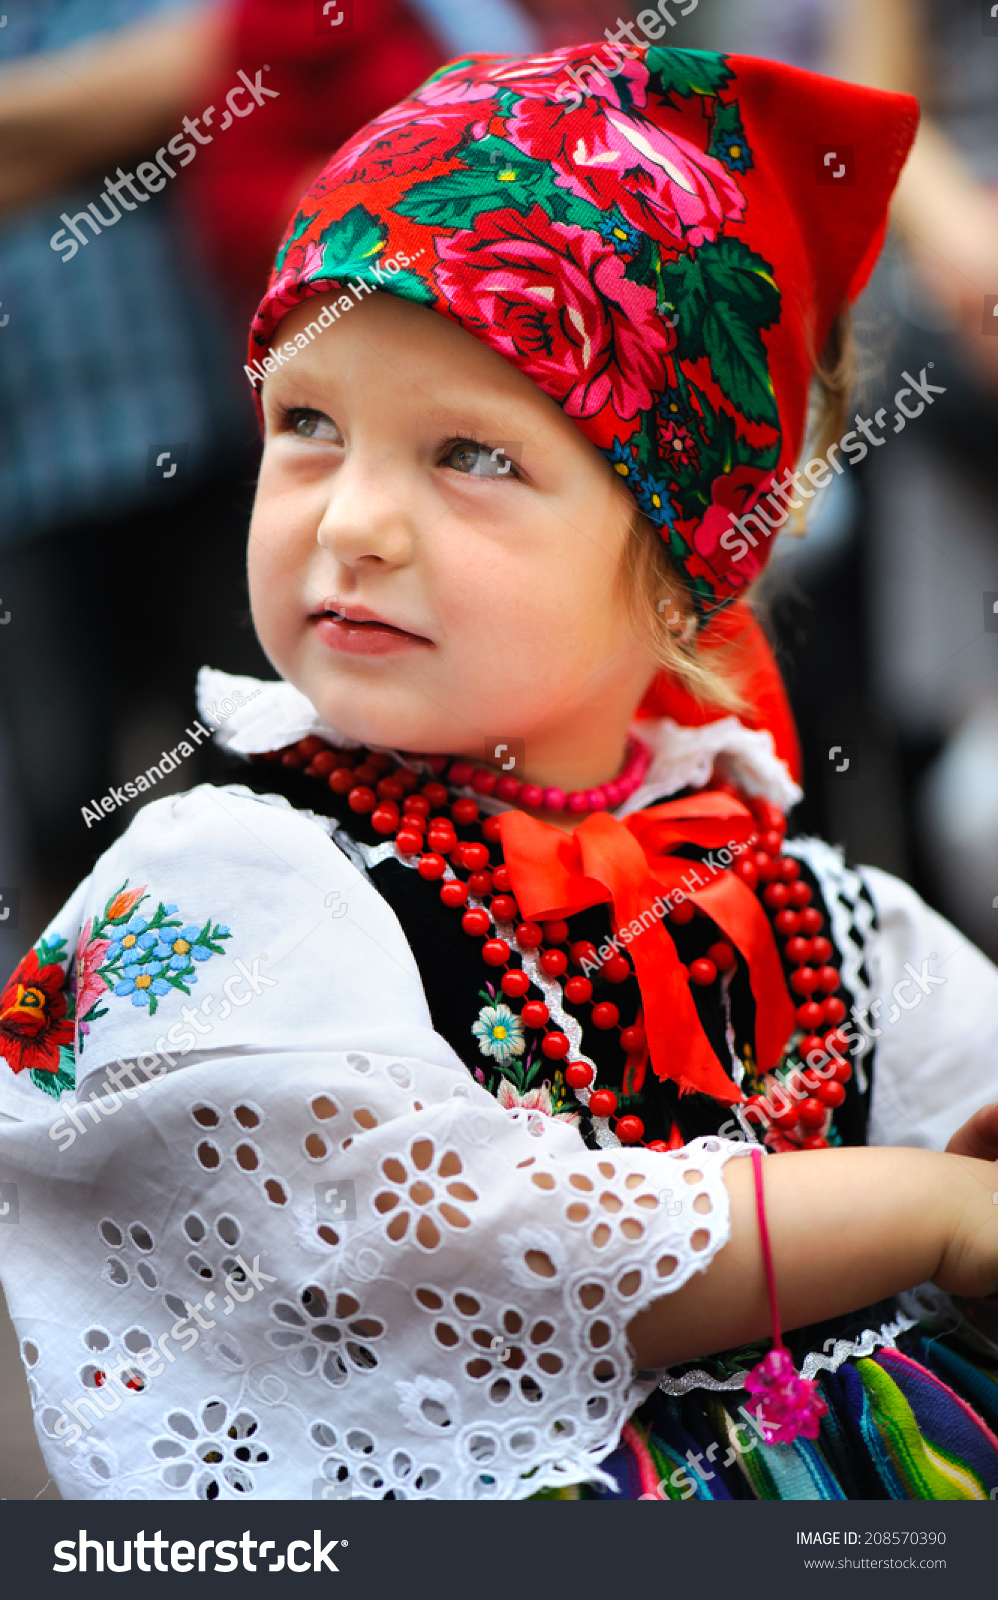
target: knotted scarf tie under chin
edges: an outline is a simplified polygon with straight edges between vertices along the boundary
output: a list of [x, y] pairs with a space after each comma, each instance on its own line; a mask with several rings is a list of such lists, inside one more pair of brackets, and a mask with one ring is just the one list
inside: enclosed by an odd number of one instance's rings
[[522, 916], [540, 921], [566, 917], [597, 904], [609, 903], [615, 933], [639, 922], [627, 944], [639, 985], [652, 1068], [660, 1079], [674, 1079], [683, 1091], [699, 1091], [728, 1104], [743, 1098], [722, 1067], [700, 1023], [685, 971], [662, 915], [653, 911], [654, 902], [679, 890], [707, 914], [746, 961], [756, 1008], [755, 1033], [756, 1061], [761, 1072], [777, 1066], [795, 1026], [795, 1013], [769, 922], [753, 891], [733, 872], [721, 869], [701, 887], [688, 888], [685, 881], [698, 864], [673, 853], [684, 844], [713, 850], [743, 843], [757, 828], [749, 809], [728, 795], [709, 792], [637, 812], [620, 821], [605, 813], [592, 814], [571, 834], [514, 809], [500, 815], [500, 829], [505, 862]]

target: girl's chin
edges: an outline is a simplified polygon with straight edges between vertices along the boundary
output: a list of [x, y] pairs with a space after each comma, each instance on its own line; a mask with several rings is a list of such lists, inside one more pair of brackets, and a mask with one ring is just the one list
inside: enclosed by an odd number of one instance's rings
[[307, 685], [300, 682], [297, 686], [312, 702], [325, 724], [342, 736], [367, 746], [395, 750], [448, 753], [462, 736], [456, 730], [449, 740], [446, 729], [427, 727], [425, 721], [425, 700], [422, 707], [399, 701], [387, 706], [383, 697], [363, 694], [354, 684], [330, 693], [328, 684], [311, 692]]

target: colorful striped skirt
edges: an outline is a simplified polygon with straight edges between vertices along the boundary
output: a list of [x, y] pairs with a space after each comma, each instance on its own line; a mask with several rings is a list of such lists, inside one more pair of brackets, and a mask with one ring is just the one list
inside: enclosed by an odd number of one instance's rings
[[988, 1365], [954, 1336], [929, 1336], [918, 1327], [899, 1336], [896, 1348], [884, 1348], [869, 1356], [848, 1359], [834, 1372], [822, 1372], [816, 1380], [828, 1407], [817, 1439], [766, 1445], [747, 1405], [751, 1398], [746, 1390], [709, 1391], [698, 1387], [679, 1397], [656, 1391], [625, 1425], [620, 1445], [601, 1465], [617, 1485], [615, 1490], [602, 1483], [543, 1493], [538, 1498], [586, 1499], [971, 1500], [998, 1499], [998, 1364]]

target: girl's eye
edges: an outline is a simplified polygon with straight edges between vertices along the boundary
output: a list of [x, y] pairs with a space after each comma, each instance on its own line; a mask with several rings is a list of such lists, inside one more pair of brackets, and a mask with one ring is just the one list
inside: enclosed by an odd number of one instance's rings
[[290, 430], [296, 437], [340, 444], [344, 442], [339, 429], [332, 419], [320, 412], [306, 409], [295, 409], [287, 413], [287, 420]]
[[472, 440], [459, 440], [451, 447], [444, 460], [444, 465], [462, 474], [483, 477], [514, 477], [518, 476], [510, 460], [499, 446], [493, 449]]

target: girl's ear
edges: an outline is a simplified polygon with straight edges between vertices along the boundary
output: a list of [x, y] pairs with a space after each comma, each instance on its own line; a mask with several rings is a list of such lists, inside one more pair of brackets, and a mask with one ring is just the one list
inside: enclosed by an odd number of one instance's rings
[[711, 716], [687, 715], [675, 720], [690, 723], [712, 720], [726, 713], [740, 714], [746, 709], [738, 677], [723, 653], [712, 658], [704, 653], [697, 631], [697, 616], [688, 587], [671, 558], [662, 536], [649, 520], [635, 507], [631, 516], [630, 532], [624, 555], [623, 576], [635, 626], [660, 672], [654, 682], [670, 682], [692, 707], [712, 706]]

